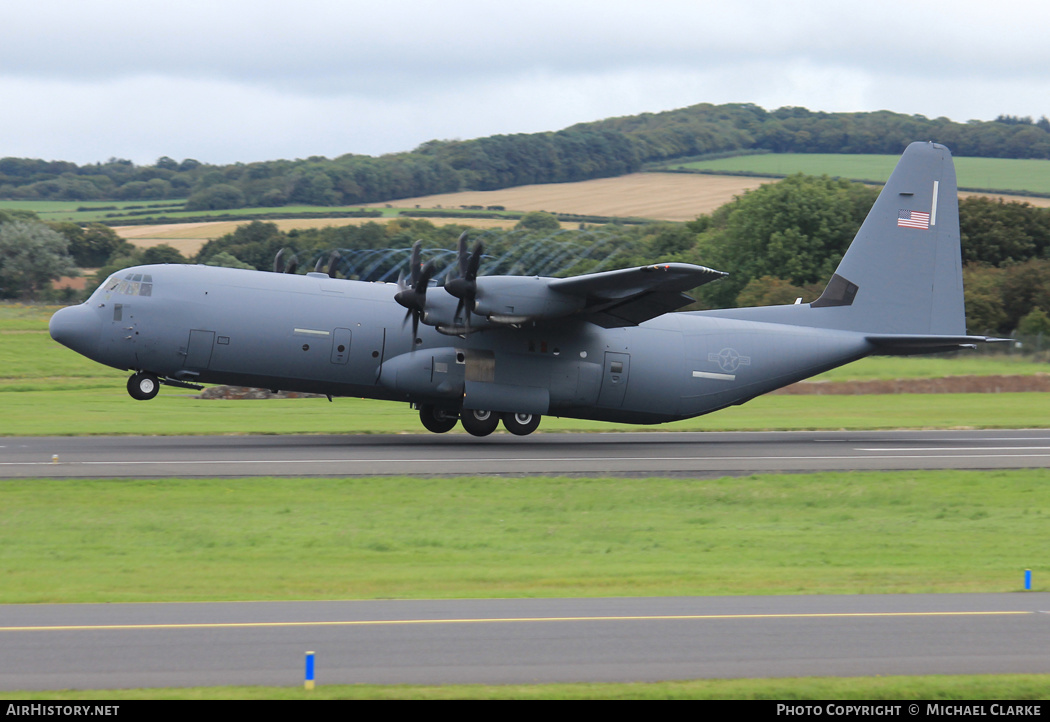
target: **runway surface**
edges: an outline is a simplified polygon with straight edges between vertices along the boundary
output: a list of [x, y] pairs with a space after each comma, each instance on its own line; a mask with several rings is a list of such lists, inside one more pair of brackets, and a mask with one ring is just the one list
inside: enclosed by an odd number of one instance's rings
[[301, 685], [305, 651], [315, 651], [318, 683], [426, 684], [650, 681], [699, 678], [1012, 673], [1050, 673], [1050, 593], [1003, 594], [411, 601], [62, 605], [0, 605], [0, 689], [61, 689], [238, 684]]
[[0, 478], [37, 477], [77, 478], [148, 477], [425, 475], [553, 474], [642, 476], [665, 475], [707, 478], [731, 474], [869, 469], [1012, 469], [1050, 466], [1050, 430], [819, 432], [668, 432], [557, 434], [536, 434], [523, 438], [501, 434], [479, 439], [465, 435], [414, 435], [155, 437], [11, 437], [0, 439]]

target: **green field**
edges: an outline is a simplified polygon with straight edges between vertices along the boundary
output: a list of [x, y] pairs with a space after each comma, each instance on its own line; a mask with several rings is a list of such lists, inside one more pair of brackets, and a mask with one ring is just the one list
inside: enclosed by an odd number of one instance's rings
[[13, 692], [3, 693], [9, 700], [271, 700], [462, 700], [622, 700], [866, 700], [870, 701], [931, 700], [1045, 700], [1050, 688], [1050, 675], [1024, 675], [893, 676], [828, 678], [720, 679], [617, 684], [462, 685], [427, 686], [325, 685], [322, 680], [314, 690], [307, 691], [300, 687], [220, 687]]
[[[417, 209], [395, 207], [367, 208], [360, 206], [321, 206], [289, 205], [273, 207], [251, 207], [217, 210], [182, 210], [183, 201], [150, 201], [165, 207], [150, 209], [145, 202], [95, 201], [23, 201], [0, 200], [0, 210], [32, 210], [43, 221], [73, 221], [79, 223], [101, 222], [110, 225], [124, 225], [150, 223], [173, 223], [211, 219], [220, 220], [243, 218], [280, 219], [302, 217], [342, 217], [362, 211], [374, 213], [376, 219], [400, 217], [402, 211], [418, 213]], [[436, 216], [447, 215], [451, 223], [455, 218], [471, 216], [520, 218], [521, 212], [456, 209], [439, 209], [428, 215]]]
[[[270, 216], [277, 218], [308, 214], [334, 215], [345, 214], [362, 210], [361, 206], [334, 207], [330, 206], [296, 206], [262, 207], [207, 211], [189, 211], [181, 210], [185, 201], [179, 200], [140, 202], [102, 201], [24, 201], [0, 200], [0, 210], [11, 210], [16, 209], [33, 211], [44, 221], [74, 221], [79, 223], [102, 222], [113, 225], [143, 222], [147, 220], [163, 217], [169, 222], [177, 222], [181, 219], [210, 218], [251, 215]], [[396, 217], [399, 209], [368, 209], [379, 212], [384, 216]], [[154, 204], [164, 207], [150, 208]]]
[[[826, 175], [882, 184], [886, 181], [901, 156], [893, 155], [771, 153], [741, 156], [681, 164], [669, 163], [666, 168], [673, 169], [681, 168], [714, 172], [732, 172], [785, 175], [800, 173], [812, 175]], [[1050, 160], [1036, 160], [954, 157], [959, 187], [992, 190], [1050, 194]]]
[[1021, 591], [1024, 569], [1033, 568], [1035, 590], [1050, 590], [1045, 554], [1050, 535], [1050, 469], [1012, 471], [847, 472], [798, 475], [766, 474], [710, 480], [653, 478], [442, 477], [185, 479], [133, 480], [6, 480], [0, 487], [0, 557], [4, 571], [0, 603], [45, 603], [332, 599], [531, 597]]

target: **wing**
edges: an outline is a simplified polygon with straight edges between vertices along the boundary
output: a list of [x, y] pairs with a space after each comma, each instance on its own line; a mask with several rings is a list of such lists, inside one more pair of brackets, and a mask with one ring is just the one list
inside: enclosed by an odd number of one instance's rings
[[548, 287], [552, 292], [582, 299], [583, 303], [578, 313], [587, 315], [592, 322], [607, 328], [635, 325], [685, 306], [693, 301], [684, 291], [711, 282], [729, 274], [698, 265], [679, 263], [669, 263], [584, 275], [563, 279], [552, 279]]
[[669, 263], [584, 275], [563, 279], [535, 276], [472, 276], [468, 274], [445, 286], [446, 294], [417, 294], [420, 302], [409, 306], [403, 289], [395, 299], [407, 308], [421, 313], [421, 322], [449, 335], [463, 335], [494, 326], [513, 326], [574, 316], [607, 328], [636, 325], [689, 304], [694, 300], [682, 292], [722, 277], [727, 273], [700, 266], [681, 263]]

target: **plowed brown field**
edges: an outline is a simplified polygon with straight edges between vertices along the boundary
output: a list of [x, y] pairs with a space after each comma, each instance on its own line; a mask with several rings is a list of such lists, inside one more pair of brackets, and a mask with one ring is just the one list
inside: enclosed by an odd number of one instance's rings
[[622, 217], [637, 217], [676, 221], [691, 220], [730, 201], [735, 196], [773, 180], [741, 177], [664, 173], [637, 173], [624, 176], [571, 183], [531, 185], [490, 191], [469, 191], [399, 200], [393, 203], [400, 207], [443, 208], [457, 208], [463, 205], [489, 206], [498, 205], [510, 210], [529, 211]]

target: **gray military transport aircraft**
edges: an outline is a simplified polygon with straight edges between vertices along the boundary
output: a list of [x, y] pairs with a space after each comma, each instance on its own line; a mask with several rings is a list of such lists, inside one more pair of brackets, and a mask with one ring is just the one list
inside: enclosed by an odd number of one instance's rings
[[482, 255], [480, 244], [468, 255], [465, 238], [460, 240], [458, 277], [433, 287], [434, 263], [421, 266], [416, 244], [409, 274], [396, 285], [338, 279], [317, 271], [303, 275], [187, 265], [146, 265], [115, 272], [84, 304], [59, 310], [49, 322], [53, 339], [100, 363], [134, 372], [126, 385], [133, 399], [152, 400], [161, 384], [185, 388], [214, 383], [409, 402], [418, 410], [423, 426], [436, 434], [451, 430], [458, 420], [469, 434], [486, 436], [501, 422], [514, 435], [534, 432], [542, 415], [645, 424], [685, 419], [718, 410], [872, 354], [906, 354], [950, 351], [992, 339], [965, 335], [956, 178], [949, 149], [933, 143], [913, 143], [907, 148], [822, 295], [811, 304], [672, 313], [693, 300], [683, 292], [727, 274], [701, 266], [671, 263], [564, 278], [477, 275]]

